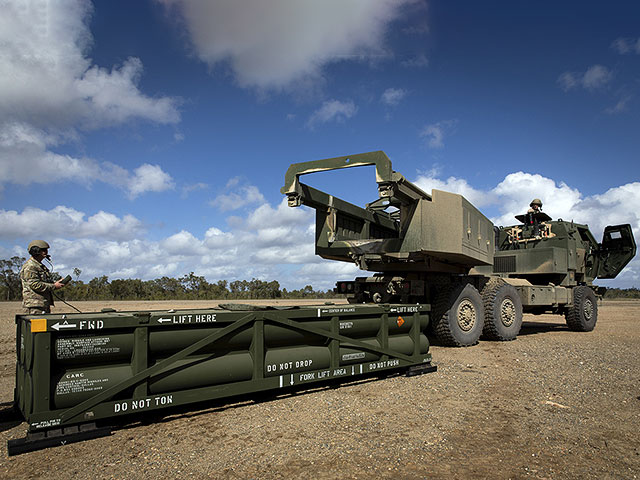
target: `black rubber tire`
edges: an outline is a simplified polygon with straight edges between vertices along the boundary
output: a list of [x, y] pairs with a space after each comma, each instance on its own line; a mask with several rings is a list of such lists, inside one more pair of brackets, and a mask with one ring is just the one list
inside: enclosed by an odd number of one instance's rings
[[584, 286], [578, 286], [573, 288], [573, 304], [567, 311], [565, 315], [566, 322], [570, 330], [584, 332], [592, 331], [595, 327], [597, 320], [597, 298], [594, 292], [590, 287]]
[[438, 340], [444, 345], [449, 346], [464, 347], [477, 344], [482, 333], [484, 322], [484, 308], [481, 295], [473, 285], [469, 284], [443, 286], [438, 293], [435, 303], [433, 331]]
[[522, 301], [515, 287], [506, 283], [501, 279], [491, 279], [482, 290], [482, 294], [485, 312], [485, 319], [483, 331], [483, 338], [494, 340], [505, 341], [515, 340], [522, 326], [523, 314]]

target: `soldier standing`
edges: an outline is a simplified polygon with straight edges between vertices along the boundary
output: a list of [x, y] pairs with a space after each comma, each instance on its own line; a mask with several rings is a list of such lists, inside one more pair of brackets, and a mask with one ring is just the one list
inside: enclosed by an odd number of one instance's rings
[[43, 240], [34, 240], [28, 246], [28, 251], [31, 256], [23, 265], [20, 272], [20, 276], [22, 284], [23, 302], [23, 306], [27, 314], [49, 314], [51, 308], [54, 304], [53, 295], [54, 290], [64, 287], [64, 283], [60, 281], [53, 281], [49, 269], [42, 262], [45, 258], [50, 259], [48, 254], [49, 244]]

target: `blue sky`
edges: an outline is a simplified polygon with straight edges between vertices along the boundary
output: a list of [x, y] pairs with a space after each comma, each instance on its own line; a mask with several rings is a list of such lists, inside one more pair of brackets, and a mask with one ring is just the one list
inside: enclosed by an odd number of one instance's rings
[[[279, 281], [286, 288], [330, 288], [336, 280], [357, 276], [355, 266], [321, 260], [313, 254], [313, 211], [287, 208], [279, 191], [290, 163], [384, 149], [396, 169], [425, 189], [438, 188], [462, 193], [497, 224], [511, 224], [534, 197], [541, 197], [549, 215], [588, 224], [599, 240], [606, 224], [630, 223], [640, 239], [640, 5], [636, 2], [497, 2], [394, 0], [244, 0], [226, 1], [152, 0], [135, 2], [70, 0], [43, 1], [3, 0], [0, 19], [0, 258], [26, 254], [26, 244], [35, 237], [49, 240], [56, 269], [65, 274], [75, 267], [82, 269], [82, 281], [104, 274], [111, 278], [181, 276], [191, 271], [212, 281], [256, 278]], [[360, 205], [376, 198], [376, 185], [372, 169], [353, 169], [304, 179], [315, 186]], [[634, 260], [616, 280], [599, 283], [623, 287], [640, 286], [640, 263]]]

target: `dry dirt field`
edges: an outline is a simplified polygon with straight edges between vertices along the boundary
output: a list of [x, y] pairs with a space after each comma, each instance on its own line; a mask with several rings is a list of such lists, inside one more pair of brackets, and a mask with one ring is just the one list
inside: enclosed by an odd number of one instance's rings
[[[339, 387], [316, 388], [287, 395], [212, 406], [207, 409], [172, 415], [153, 423], [134, 424], [115, 430], [112, 436], [7, 458], [6, 440], [24, 436], [26, 425], [17, 421], [1, 423], [0, 478], [122, 479], [167, 478], [263, 479], [426, 478], [548, 478], [632, 479], [640, 477], [640, 301], [606, 301], [600, 305], [598, 325], [592, 333], [569, 332], [560, 316], [527, 316], [519, 339], [504, 343], [484, 341], [474, 347], [458, 349], [433, 345], [431, 350], [438, 372], [425, 375], [353, 382]], [[6, 409], [12, 400], [14, 379], [14, 314], [19, 305], [0, 302], [0, 409]], [[95, 311], [108, 305], [119, 310], [209, 306], [218, 302], [78, 303], [80, 310]]]

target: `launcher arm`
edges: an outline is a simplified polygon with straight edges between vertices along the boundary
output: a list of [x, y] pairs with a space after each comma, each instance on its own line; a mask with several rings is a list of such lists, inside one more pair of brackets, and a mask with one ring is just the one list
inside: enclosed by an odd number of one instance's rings
[[307, 203], [299, 177], [306, 174], [361, 166], [375, 165], [379, 194], [380, 198], [388, 198], [391, 204], [398, 203], [402, 205], [413, 203], [422, 197], [431, 200], [431, 196], [424, 192], [420, 188], [408, 181], [400, 174], [393, 171], [391, 161], [383, 151], [376, 151], [367, 153], [292, 164], [285, 175], [285, 184], [281, 189], [281, 193], [286, 194], [288, 198], [288, 205], [294, 207]]

